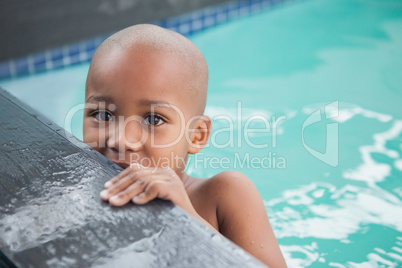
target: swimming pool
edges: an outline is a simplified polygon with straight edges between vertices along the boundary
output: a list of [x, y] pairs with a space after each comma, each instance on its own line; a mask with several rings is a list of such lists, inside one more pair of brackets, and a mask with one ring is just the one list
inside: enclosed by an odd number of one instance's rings
[[[210, 176], [228, 168], [240, 170], [252, 179], [264, 199], [273, 228], [290, 267], [333, 267], [402, 266], [402, 32], [402, 5], [401, 1], [317, 0], [306, 0], [285, 4], [217, 26], [191, 36], [191, 40], [203, 51], [210, 68], [210, 88], [206, 113], [213, 118], [213, 129], [216, 134], [211, 136], [210, 146], [191, 159], [188, 171], [197, 176]], [[0, 81], [0, 85], [62, 126], [68, 110], [83, 100], [83, 92], [88, 63], [13, 80]], [[75, 115], [72, 132], [80, 137], [80, 115]], [[336, 142], [330, 161], [325, 162], [325, 155]], [[308, 121], [314, 114], [321, 115], [320, 120]]]

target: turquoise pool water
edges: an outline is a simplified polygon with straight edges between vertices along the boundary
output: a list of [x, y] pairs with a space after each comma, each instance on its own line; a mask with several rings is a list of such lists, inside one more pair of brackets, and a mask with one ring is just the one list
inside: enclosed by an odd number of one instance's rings
[[[209, 147], [190, 160], [188, 171], [197, 176], [210, 176], [228, 168], [242, 171], [252, 179], [262, 195], [276, 235], [290, 267], [402, 267], [402, 1], [347, 0], [306, 0], [286, 4], [212, 28], [192, 36], [192, 40], [204, 53], [210, 68], [210, 88], [206, 113], [213, 118], [213, 134]], [[0, 85], [62, 126], [69, 109], [82, 101], [88, 63], [64, 69], [14, 80], [0, 81]], [[80, 115], [74, 115], [72, 132], [81, 138]], [[313, 124], [307, 123], [320, 108], [322, 117]]]

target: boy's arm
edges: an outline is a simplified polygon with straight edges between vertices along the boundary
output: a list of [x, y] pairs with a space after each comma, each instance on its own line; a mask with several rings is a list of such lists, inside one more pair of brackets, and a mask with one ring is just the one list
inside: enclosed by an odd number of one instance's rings
[[244, 249], [270, 267], [286, 267], [286, 264], [268, 219], [268, 216], [265, 207], [258, 191], [252, 182], [243, 174], [233, 171], [227, 171], [217, 175], [211, 179], [212, 195], [219, 193], [217, 203], [217, 213], [220, 232], [226, 237]]

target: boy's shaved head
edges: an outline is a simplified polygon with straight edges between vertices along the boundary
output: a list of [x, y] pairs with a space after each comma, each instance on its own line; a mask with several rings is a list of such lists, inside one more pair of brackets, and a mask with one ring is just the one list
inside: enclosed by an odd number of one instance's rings
[[[189, 40], [185, 37], [173, 31], [153, 25], [145, 24], [139, 24], [122, 30], [114, 34], [105, 40], [99, 47], [94, 55], [89, 72], [88, 79], [98, 60], [111, 55], [124, 53], [125, 57], [130, 57], [131, 53], [137, 53], [149, 55], [156, 55], [173, 63], [171, 64], [178, 64], [186, 74], [183, 82], [187, 92], [176, 92], [179, 94], [187, 94], [191, 97], [194, 108], [194, 115], [202, 115], [205, 109], [208, 83], [208, 68], [205, 59], [199, 49]], [[136, 65], [134, 61], [129, 65]]]

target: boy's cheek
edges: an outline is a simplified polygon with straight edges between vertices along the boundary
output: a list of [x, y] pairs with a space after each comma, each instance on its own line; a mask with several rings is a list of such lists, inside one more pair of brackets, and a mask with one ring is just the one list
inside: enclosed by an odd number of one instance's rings
[[96, 150], [98, 150], [99, 145], [96, 139], [88, 138], [88, 136], [84, 136], [83, 140], [84, 142], [85, 143], [91, 147]]
[[158, 148], [173, 148], [177, 147], [181, 144], [187, 140], [186, 133], [179, 128], [175, 128], [174, 130], [173, 128], [166, 131], [160, 131], [156, 132], [150, 134], [148, 138], [152, 146], [156, 146]]
[[85, 128], [84, 126], [83, 137], [83, 141], [94, 149], [99, 151], [99, 149], [105, 146], [105, 142], [102, 142], [102, 140], [105, 141], [105, 137], [100, 137], [103, 136], [99, 131], [92, 128]]

